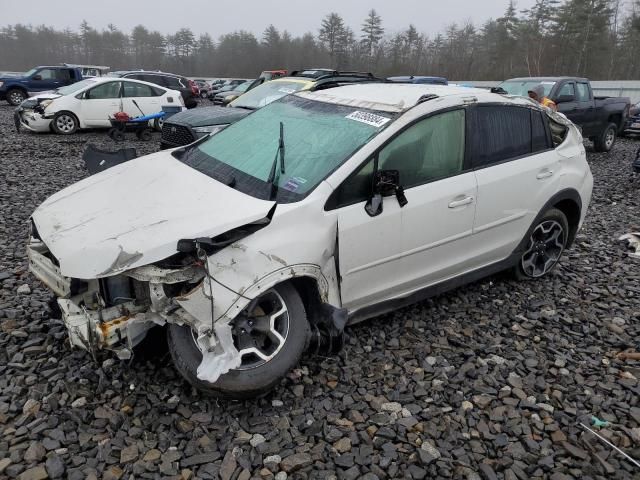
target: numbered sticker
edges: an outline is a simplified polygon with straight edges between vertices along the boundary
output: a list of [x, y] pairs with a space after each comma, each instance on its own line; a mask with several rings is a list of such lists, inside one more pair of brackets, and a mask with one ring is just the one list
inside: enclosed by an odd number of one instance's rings
[[376, 127], [381, 127], [390, 121], [390, 119], [382, 116], [367, 112], [360, 111], [356, 111], [344, 117], [353, 120], [370, 125]]

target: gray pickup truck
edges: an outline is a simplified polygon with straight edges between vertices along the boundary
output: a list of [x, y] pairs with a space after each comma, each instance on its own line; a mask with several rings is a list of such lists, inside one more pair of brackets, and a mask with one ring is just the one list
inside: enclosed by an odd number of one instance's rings
[[565, 77], [526, 77], [507, 80], [497, 86], [509, 94], [527, 96], [529, 91], [540, 85], [544, 88], [545, 96], [555, 102], [559, 111], [568, 117], [572, 122], [581, 127], [583, 136], [591, 140], [596, 151], [605, 152], [611, 150], [619, 133], [623, 132], [630, 108], [630, 99], [626, 97], [614, 97], [594, 96], [590, 82], [587, 78]]

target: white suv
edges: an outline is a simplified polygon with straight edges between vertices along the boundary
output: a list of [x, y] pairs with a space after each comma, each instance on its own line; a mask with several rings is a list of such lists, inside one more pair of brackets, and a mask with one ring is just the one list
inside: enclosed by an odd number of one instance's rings
[[334, 348], [346, 323], [361, 320], [495, 272], [512, 268], [518, 278], [529, 279], [547, 275], [570, 245], [585, 218], [593, 182], [579, 130], [562, 115], [550, 112], [528, 99], [465, 88], [419, 85], [366, 84], [290, 95], [250, 115], [217, 134], [183, 148], [138, 158], [72, 185], [46, 200], [33, 214], [29, 251], [31, 271], [56, 293], [73, 344], [88, 349], [109, 348], [125, 358], [153, 324], [165, 325], [176, 368], [194, 385], [215, 394], [246, 398], [272, 388], [300, 359], [310, 344]]

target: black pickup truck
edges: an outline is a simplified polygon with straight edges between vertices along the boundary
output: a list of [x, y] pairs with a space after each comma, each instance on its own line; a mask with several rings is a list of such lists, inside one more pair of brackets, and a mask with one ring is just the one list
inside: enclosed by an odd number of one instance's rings
[[543, 86], [545, 96], [556, 103], [558, 111], [567, 116], [572, 122], [581, 127], [583, 136], [593, 141], [595, 150], [601, 152], [609, 151], [613, 146], [619, 133], [623, 132], [630, 108], [630, 99], [626, 97], [612, 97], [594, 96], [589, 80], [585, 78], [567, 77], [526, 77], [507, 80], [498, 86], [509, 94], [514, 95], [528, 96], [528, 91], [532, 90], [537, 86]]

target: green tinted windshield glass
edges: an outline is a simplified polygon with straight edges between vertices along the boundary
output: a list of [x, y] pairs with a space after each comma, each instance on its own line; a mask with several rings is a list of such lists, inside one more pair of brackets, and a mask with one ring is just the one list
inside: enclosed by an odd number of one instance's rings
[[251, 90], [232, 102], [230, 105], [236, 107], [255, 109], [261, 108], [279, 99], [288, 94], [294, 93], [301, 90], [307, 86], [308, 82], [290, 81], [282, 81], [279, 80], [267, 82]]
[[527, 97], [529, 91], [534, 89], [536, 86], [541, 85], [544, 89], [544, 96], [548, 96], [556, 82], [552, 81], [507, 81], [500, 84], [499, 87], [505, 90], [508, 94]]
[[228, 127], [197, 147], [195, 154], [187, 155], [183, 162], [210, 176], [233, 184], [240, 190], [258, 197], [263, 197], [274, 161], [279, 151], [280, 121], [283, 125], [284, 137], [284, 174], [279, 163], [274, 184], [278, 187], [278, 201], [294, 201], [312, 190], [328, 175], [389, 124], [393, 115], [383, 112], [374, 112], [356, 108], [309, 100], [294, 95], [290, 95], [261, 109]]

